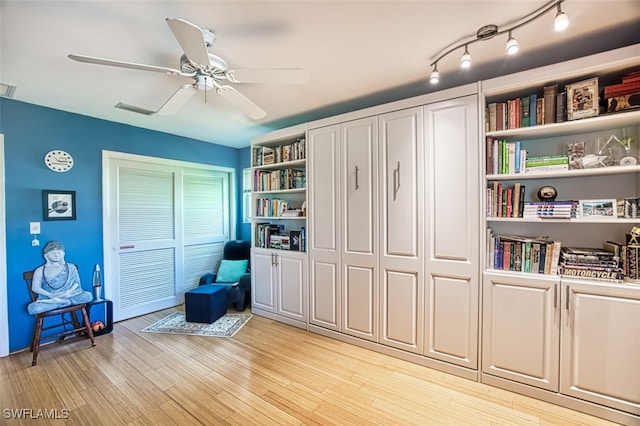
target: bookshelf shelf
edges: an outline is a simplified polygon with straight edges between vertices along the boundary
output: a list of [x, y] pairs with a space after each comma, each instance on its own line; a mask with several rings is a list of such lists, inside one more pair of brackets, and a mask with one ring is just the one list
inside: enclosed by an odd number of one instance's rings
[[301, 160], [296, 160], [280, 162], [276, 163], [261, 165], [256, 165], [252, 166], [253, 169], [266, 170], [275, 170], [287, 168], [304, 168], [306, 165], [306, 159], [299, 159]]
[[284, 194], [288, 193], [291, 194], [300, 193], [304, 193], [306, 192], [306, 188], [295, 188], [291, 189], [278, 190], [264, 191], [253, 191], [253, 194], [258, 195], [279, 194]]
[[630, 126], [635, 126], [640, 120], [640, 110], [614, 113], [594, 117], [556, 123], [546, 124], [537, 126], [523, 127], [498, 131], [486, 132], [486, 136], [491, 136], [495, 138], [502, 138], [506, 137], [524, 140], [537, 139], [541, 138], [572, 135], [578, 133], [585, 133]]
[[251, 219], [254, 220], [259, 221], [270, 220], [306, 220], [306, 216], [256, 216]]
[[565, 223], [582, 224], [597, 224], [601, 225], [606, 224], [636, 224], [640, 223], [640, 218], [629, 218], [607, 219], [585, 219], [577, 218], [569, 219], [547, 218], [533, 218], [527, 219], [523, 218], [501, 217], [487, 217], [486, 222], [509, 222], [532, 223], [540, 223], [549, 224], [560, 223], [567, 224]]
[[597, 176], [621, 174], [632, 173], [640, 173], [640, 165], [636, 165], [634, 166], [616, 166], [586, 169], [578, 169], [554, 172], [532, 173], [491, 174], [486, 175], [486, 179], [491, 181], [498, 180], [524, 180], [537, 179], [560, 178], [571, 178], [591, 176]]

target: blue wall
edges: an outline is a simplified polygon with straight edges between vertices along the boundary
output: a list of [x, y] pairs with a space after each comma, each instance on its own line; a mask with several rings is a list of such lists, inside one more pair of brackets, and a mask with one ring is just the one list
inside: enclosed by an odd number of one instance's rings
[[[104, 265], [102, 237], [102, 150], [108, 150], [236, 168], [237, 208], [237, 239], [250, 236], [248, 227], [242, 225], [242, 168], [249, 166], [249, 149], [237, 149], [92, 118], [6, 99], [0, 97], [0, 131], [5, 137], [6, 242], [7, 262], [7, 284], [10, 352], [29, 347], [35, 319], [25, 311], [30, 300], [22, 275], [22, 271], [31, 270], [43, 263], [41, 250], [44, 243], [55, 238], [65, 245], [68, 261], [78, 264], [84, 289], [91, 290], [91, 272], [95, 264]], [[76, 190], [77, 221], [42, 221], [42, 189]], [[46, 168], [43, 158], [50, 149], [63, 149], [74, 157], [74, 167], [66, 173], [56, 173]], [[41, 222], [40, 247], [32, 247], [28, 224], [32, 221]]]

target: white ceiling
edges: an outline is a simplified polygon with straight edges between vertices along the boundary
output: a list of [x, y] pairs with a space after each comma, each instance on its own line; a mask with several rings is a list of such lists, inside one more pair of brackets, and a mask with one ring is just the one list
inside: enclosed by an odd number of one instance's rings
[[[547, 0], [298, 1], [112, 0], [58, 1], [0, 0], [0, 82], [17, 86], [13, 99], [66, 111], [234, 147], [248, 146], [250, 137], [278, 127], [433, 91], [428, 81], [431, 59], [453, 42], [472, 37], [485, 24], [508, 25], [546, 4]], [[528, 68], [640, 41], [640, 0], [566, 0], [562, 6], [572, 21], [565, 33], [552, 32], [554, 11], [515, 32], [522, 50], [514, 59], [504, 57], [505, 35], [470, 45], [475, 67], [462, 73], [457, 65], [462, 51], [456, 51], [439, 62], [441, 88]], [[211, 91], [198, 91], [178, 113], [170, 116], [146, 116], [114, 108], [118, 101], [156, 111], [179, 87], [192, 81], [185, 77], [76, 62], [66, 58], [71, 53], [179, 69], [180, 47], [164, 18], [180, 18], [214, 30], [218, 37], [210, 51], [225, 59], [231, 68], [305, 68], [311, 77], [307, 85], [235, 84], [236, 88], [268, 112], [266, 117], [257, 121], [249, 119]]]

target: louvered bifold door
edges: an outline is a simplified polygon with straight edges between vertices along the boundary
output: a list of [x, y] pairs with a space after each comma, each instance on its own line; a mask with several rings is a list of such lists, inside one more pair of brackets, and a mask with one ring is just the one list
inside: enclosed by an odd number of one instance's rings
[[203, 273], [216, 271], [222, 257], [224, 243], [228, 240], [229, 233], [229, 184], [228, 173], [199, 170], [195, 171], [186, 170], [183, 179], [183, 216], [184, 279], [178, 286], [182, 285], [182, 292], [197, 286], [199, 279]]
[[179, 298], [175, 291], [177, 253], [175, 205], [176, 193], [176, 170], [138, 163], [133, 163], [132, 167], [122, 166], [118, 167], [117, 245], [115, 249], [118, 261], [118, 292], [114, 296], [114, 320], [120, 320], [176, 305]]

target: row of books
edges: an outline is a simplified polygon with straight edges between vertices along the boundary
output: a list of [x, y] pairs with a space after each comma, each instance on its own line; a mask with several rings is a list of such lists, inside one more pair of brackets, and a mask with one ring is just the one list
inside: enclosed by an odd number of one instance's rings
[[558, 274], [558, 265], [562, 246], [560, 241], [553, 241], [546, 238], [548, 237], [527, 237], [512, 235], [493, 235], [491, 229], [488, 229], [487, 249], [488, 253], [487, 260], [489, 269], [524, 272], [544, 274]]
[[[573, 278], [614, 282], [622, 282], [625, 277], [625, 273], [622, 267], [622, 261], [620, 255], [622, 252], [622, 246], [616, 243], [607, 241], [604, 246], [610, 250], [603, 248], [594, 248], [562, 247], [561, 252], [559, 268], [560, 275]], [[611, 248], [615, 246], [615, 250]]]
[[302, 188], [306, 188], [306, 179], [304, 170], [290, 169], [285, 169], [281, 170], [274, 170], [270, 171], [264, 170], [254, 170], [254, 191], [272, 191]]
[[305, 138], [301, 138], [292, 143], [273, 147], [254, 147], [252, 150], [252, 166], [258, 166], [267, 165], [284, 162], [306, 159], [306, 142]]
[[487, 174], [508, 174], [531, 173], [539, 173], [569, 170], [569, 156], [564, 154], [541, 156], [528, 156], [527, 151], [523, 147], [520, 141], [510, 142], [487, 136], [486, 139], [486, 166]]
[[530, 95], [507, 100], [503, 102], [492, 102], [487, 105], [485, 113], [485, 131], [489, 132], [561, 122], [566, 120], [566, 92], [559, 93], [557, 84], [543, 87], [542, 96], [537, 93], [530, 94]]
[[530, 219], [539, 218], [543, 219], [547, 218], [552, 219], [570, 219], [578, 217], [579, 205], [579, 201], [575, 200], [569, 200], [567, 201], [553, 201], [531, 202], [526, 202], [523, 209], [521, 217], [525, 219]]
[[255, 236], [254, 243], [255, 247], [295, 251], [306, 251], [306, 229], [302, 226], [300, 230], [295, 230], [285, 231], [284, 225], [265, 223], [257, 223], [255, 227]]
[[525, 191], [526, 187], [519, 182], [515, 182], [513, 186], [506, 186], [501, 182], [493, 181], [487, 189], [487, 201], [486, 205], [487, 209], [487, 217], [503, 217], [516, 218], [521, 217], [524, 210], [525, 198]]
[[[289, 202], [281, 199], [275, 198], [257, 198], [255, 205], [255, 210], [254, 212], [256, 217], [269, 217], [290, 216], [294, 215], [287, 214], [289, 207]], [[297, 214], [294, 216], [298, 216]]]

